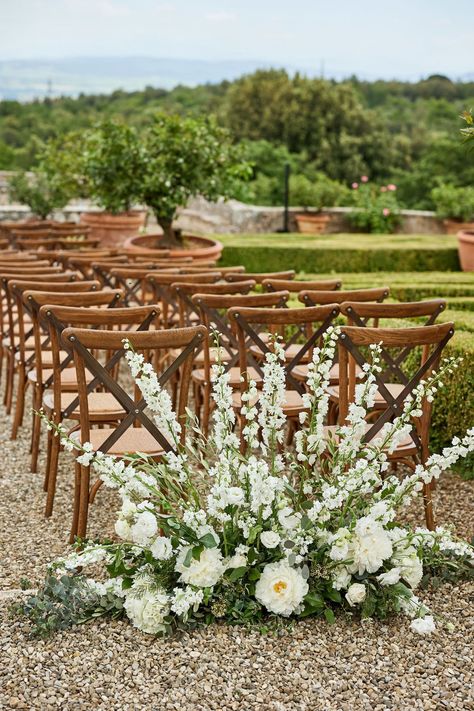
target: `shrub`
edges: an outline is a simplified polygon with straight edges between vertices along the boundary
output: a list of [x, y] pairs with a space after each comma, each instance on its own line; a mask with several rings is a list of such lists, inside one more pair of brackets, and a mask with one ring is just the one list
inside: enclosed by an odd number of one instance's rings
[[361, 183], [356, 182], [352, 183], [353, 193], [353, 203], [356, 209], [349, 216], [351, 223], [360, 230], [371, 233], [392, 233], [400, 221], [400, 210], [395, 194], [396, 186], [392, 184], [379, 186], [369, 183], [367, 176], [361, 176]]
[[13, 175], [9, 181], [9, 196], [11, 200], [19, 203], [28, 205], [33, 213], [41, 219], [46, 219], [54, 210], [62, 207], [68, 202], [69, 196], [57, 183], [52, 183], [44, 173], [39, 172], [34, 175], [29, 175], [23, 172]]
[[453, 185], [442, 185], [432, 190], [431, 194], [435, 207], [437, 215], [442, 219], [450, 218], [451, 219], [458, 219], [462, 221], [467, 222], [474, 220], [474, 187], [457, 187]]
[[320, 210], [324, 207], [330, 207], [336, 205], [348, 204], [350, 197], [350, 191], [339, 182], [330, 179], [320, 172], [315, 180], [311, 180], [304, 175], [294, 175], [290, 176], [289, 187], [290, 205], [300, 207], [311, 207]]

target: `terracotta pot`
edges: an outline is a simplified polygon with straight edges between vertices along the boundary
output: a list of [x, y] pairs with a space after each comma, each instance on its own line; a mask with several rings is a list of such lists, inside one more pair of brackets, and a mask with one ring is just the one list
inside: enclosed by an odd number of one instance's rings
[[[197, 259], [219, 260], [224, 246], [219, 241], [206, 237], [191, 235], [184, 235], [184, 239], [187, 245], [170, 251], [169, 258], [176, 258], [191, 257]], [[138, 249], [142, 251], [146, 250], [152, 256], [155, 251], [164, 248], [159, 246], [163, 236], [161, 233], [134, 236], [126, 240], [125, 247], [131, 250]]]
[[144, 226], [146, 217], [146, 212], [137, 210], [115, 215], [106, 212], [98, 213], [82, 213], [80, 222], [89, 226], [90, 230], [89, 236], [93, 239], [99, 239], [101, 246], [114, 247], [123, 245], [128, 238], [134, 235]]
[[474, 222], [463, 222], [458, 220], [454, 220], [444, 219], [443, 224], [447, 234], [457, 235], [459, 232], [474, 231]]
[[474, 230], [471, 231], [459, 231], [457, 235], [458, 239], [458, 250], [462, 271], [474, 271]]
[[299, 233], [310, 234], [323, 234], [330, 220], [330, 215], [320, 214], [307, 214], [295, 215]]

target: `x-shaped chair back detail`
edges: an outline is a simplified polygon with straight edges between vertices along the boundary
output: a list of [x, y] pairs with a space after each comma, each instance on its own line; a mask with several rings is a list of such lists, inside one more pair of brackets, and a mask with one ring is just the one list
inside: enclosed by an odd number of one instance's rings
[[[247, 273], [245, 274], [246, 278], [253, 279], [257, 284], [261, 284], [265, 281], [274, 280], [284, 280], [288, 281], [293, 280], [296, 274], [294, 270], [287, 270], [289, 271], [273, 272], [259, 272]], [[226, 280], [231, 282], [234, 281], [238, 281], [239, 275], [229, 271], [225, 276]], [[267, 291], [273, 291], [273, 289], [267, 289]]]
[[[364, 349], [372, 345], [382, 344], [384, 350], [393, 349], [400, 349], [405, 353], [405, 357], [416, 348], [422, 348], [421, 362], [414, 373], [411, 367], [408, 374], [402, 374], [401, 363], [397, 364], [397, 370], [400, 374], [401, 387], [396, 394], [392, 393], [380, 373], [375, 373], [376, 382], [379, 392], [384, 399], [385, 405], [379, 416], [368, 429], [365, 435], [365, 441], [371, 441], [385, 424], [401, 414], [406, 398], [411, 395], [422, 379], [426, 379], [438, 367], [443, 349], [454, 334], [454, 324], [449, 322], [441, 325], [432, 325], [415, 328], [397, 328], [393, 329], [350, 326], [342, 328], [339, 337], [339, 420], [341, 424], [346, 421], [349, 404], [354, 401], [356, 381], [355, 368], [351, 366], [351, 359], [362, 369], [369, 362], [364, 353]], [[412, 433], [412, 439], [422, 459], [427, 451], [429, 427], [431, 415], [431, 405], [426, 401], [423, 405], [423, 413], [419, 423], [415, 423]]]
[[166, 328], [176, 326], [176, 321], [179, 317], [179, 305], [176, 292], [170, 287], [180, 281], [200, 285], [204, 285], [216, 283], [221, 277], [220, 272], [211, 271], [197, 274], [181, 274], [179, 278], [174, 274], [164, 273], [161, 271], [154, 271], [148, 273], [146, 278], [153, 291], [153, 302], [160, 304], [162, 316], [163, 326]]
[[196, 348], [200, 347], [208, 332], [203, 325], [189, 328], [142, 332], [138, 331], [96, 331], [88, 329], [67, 328], [63, 333], [64, 340], [68, 341], [73, 349], [79, 390], [80, 424], [82, 441], [88, 441], [90, 437], [90, 425], [88, 413], [88, 387], [86, 383], [86, 369], [92, 374], [95, 384], [100, 384], [113, 395], [126, 413], [124, 417], [101, 446], [101, 451], [107, 453], [126, 431], [138, 423], [148, 431], [165, 452], [176, 451], [174, 446], [145, 411], [147, 406], [144, 398], [133, 399], [126, 391], [109, 373], [111, 358], [104, 367], [93, 355], [94, 349], [101, 348], [115, 351], [113, 359], [123, 358], [125, 354], [124, 339], [128, 339], [136, 352], [170, 351], [178, 348], [181, 352], [159, 377], [159, 384], [163, 389], [173, 376], [179, 372], [179, 393], [177, 415], [182, 427], [182, 440], [185, 435], [186, 408], [188, 399], [191, 371]]
[[[52, 347], [50, 329], [51, 322], [46, 318], [46, 313], [41, 308], [46, 305], [54, 305], [64, 307], [73, 307], [88, 308], [101, 306], [108, 309], [114, 308], [120, 305], [122, 294], [121, 290], [109, 291], [102, 290], [83, 293], [59, 293], [46, 291], [32, 290], [24, 292], [23, 299], [32, 315], [35, 346], [35, 363], [38, 382], [43, 384], [44, 389], [52, 386], [54, 378], [54, 372], [47, 378], [43, 380], [42, 354], [45, 348]], [[72, 363], [72, 356], [68, 354], [60, 364], [61, 372]]]
[[[219, 342], [215, 343], [226, 352], [228, 357], [223, 360], [222, 364], [226, 372], [235, 366], [239, 359], [239, 345], [236, 334], [228, 319], [228, 310], [232, 308], [285, 308], [290, 294], [286, 291], [272, 293], [244, 295], [238, 294], [221, 296], [211, 293], [204, 293], [194, 294], [191, 299], [198, 309], [201, 321], [206, 327], [210, 335], [209, 339], [204, 346], [204, 368], [206, 372], [206, 381], [209, 381], [211, 361], [210, 356], [210, 342], [216, 337]], [[258, 325], [254, 325], [253, 329], [258, 330]]]
[[324, 305], [332, 302], [340, 304], [344, 302], [376, 302], [380, 303], [389, 296], [390, 292], [389, 287], [384, 286], [382, 287], [353, 290], [344, 290], [335, 292], [328, 290], [322, 290], [306, 289], [301, 291], [298, 297], [301, 302], [308, 306]]
[[[41, 307], [39, 316], [48, 323], [53, 359], [53, 390], [54, 408], [57, 413], [61, 413], [62, 417], [66, 418], [80, 405], [78, 396], [61, 411], [61, 373], [69, 364], [74, 357], [71, 342], [63, 337], [64, 331], [68, 328], [81, 328], [100, 333], [109, 333], [116, 329], [122, 332], [146, 331], [153, 327], [157, 328], [159, 324], [159, 308], [152, 306], [147, 306], [123, 308], [115, 306], [112, 299], [108, 308], [100, 308], [93, 306], [83, 307], [65, 306], [48, 304]], [[115, 374], [125, 351], [121, 348], [110, 357], [106, 356], [106, 364], [104, 368], [111, 374]], [[89, 394], [100, 385], [99, 381], [93, 377], [86, 385]], [[61, 351], [66, 351], [67, 357], [61, 360]], [[102, 351], [106, 350], [104, 345], [97, 348]]]
[[[300, 364], [305, 356], [311, 358], [313, 350], [329, 327], [333, 324], [340, 311], [337, 304], [297, 309], [268, 309], [232, 307], [228, 312], [228, 318], [236, 332], [239, 348], [240, 371], [243, 377], [242, 389], [245, 390], [248, 385], [248, 372], [249, 362], [254, 366], [263, 378], [263, 373], [261, 365], [267, 353], [272, 352], [272, 342], [260, 337], [259, 333], [264, 327], [267, 332], [277, 335], [285, 335], [288, 329], [294, 329], [293, 334], [288, 338], [283, 338], [282, 347], [286, 350], [303, 337], [305, 340], [292, 358], [282, 364], [285, 369], [287, 386], [301, 394], [305, 392], [304, 384], [295, 378], [292, 372], [294, 368]], [[251, 353], [251, 346], [257, 346], [262, 356], [257, 359]]]
[[[109, 270], [110, 280], [109, 286], [122, 289], [124, 293], [124, 303], [129, 306], [140, 306], [149, 303], [155, 303], [154, 294], [147, 279], [149, 273], [152, 266], [146, 265], [143, 267], [134, 265], [131, 267], [116, 267]], [[173, 269], [172, 273], [177, 274]]]
[[205, 285], [199, 284], [189, 281], [187, 275], [182, 281], [172, 284], [171, 291], [176, 295], [179, 311], [179, 322], [181, 327], [187, 326], [192, 324], [193, 319], [200, 320], [200, 310], [191, 297], [197, 293], [223, 295], [248, 294], [255, 286], [255, 281], [251, 280], [243, 280], [232, 283], [224, 283]]
[[[341, 304], [341, 313], [347, 316], [349, 326], [365, 327], [372, 319], [374, 327], [378, 327], [380, 319], [395, 319], [400, 320], [415, 319], [419, 320], [426, 319], [422, 326], [430, 326], [434, 324], [437, 318], [446, 308], [446, 301], [441, 299], [435, 299], [430, 301], [416, 302], [390, 303], [386, 304], [380, 303], [366, 303], [349, 301]], [[381, 355], [386, 365], [380, 377], [386, 382], [393, 376], [400, 382], [407, 382], [407, 377], [400, 368], [400, 364], [406, 359], [411, 349], [409, 347], [399, 352], [395, 358], [383, 346]]]
[[342, 284], [341, 280], [337, 279], [316, 281], [296, 281], [292, 279], [280, 279], [271, 278], [262, 280], [263, 291], [277, 291], [286, 290], [292, 293], [297, 293], [305, 289], [312, 290], [321, 290], [332, 291], [339, 290]]

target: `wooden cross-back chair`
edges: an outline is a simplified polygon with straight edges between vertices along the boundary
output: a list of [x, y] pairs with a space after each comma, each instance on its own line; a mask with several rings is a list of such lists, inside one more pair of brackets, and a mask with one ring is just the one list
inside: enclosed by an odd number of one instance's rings
[[[234, 389], [240, 387], [239, 346], [235, 332], [232, 328], [227, 315], [229, 309], [233, 307], [258, 308], [281, 308], [285, 306], [290, 294], [287, 291], [264, 294], [228, 294], [202, 293], [194, 294], [191, 299], [198, 309], [201, 322], [208, 328], [209, 338], [204, 342], [202, 352], [197, 355], [192, 375], [194, 387], [196, 412], [198, 413], [203, 430], [207, 435], [209, 424], [209, 418], [211, 411], [211, 365], [220, 362], [229, 376], [228, 384]], [[250, 377], [258, 383], [262, 381], [256, 369], [250, 366], [249, 371]], [[202, 353], [202, 364], [198, 359]]]
[[[125, 388], [110, 376], [106, 367], [101, 364], [92, 353], [98, 348], [106, 348], [109, 352], [114, 351], [114, 357], [123, 357], [125, 353], [123, 339], [127, 337], [136, 353], [155, 354], [154, 362], [162, 362], [161, 353], [177, 350], [179, 354], [159, 375], [159, 384], [163, 389], [179, 372], [180, 391], [177, 399], [176, 414], [181, 426], [181, 442], [185, 439], [186, 409], [189, 395], [190, 379], [195, 350], [199, 347], [207, 335], [204, 325], [182, 329], [173, 329], [147, 332], [105, 331], [98, 332], [90, 329], [67, 328], [63, 333], [64, 340], [68, 340], [73, 349], [79, 387], [79, 417], [80, 431], [74, 435], [79, 442], [92, 442], [94, 449], [119, 456], [139, 452], [158, 459], [163, 453], [176, 450], [176, 445], [168, 431], [147, 414], [145, 399], [135, 391], [134, 396], [130, 395]], [[125, 413], [116, 427], [92, 428], [89, 413], [86, 371], [90, 372], [96, 381], [112, 394]], [[71, 536], [85, 537], [89, 505], [93, 500], [100, 481], [90, 487], [90, 468], [76, 464], [76, 499]]]
[[82, 274], [84, 279], [93, 278], [98, 278], [94, 272], [93, 265], [98, 263], [102, 263], [102, 261], [108, 265], [115, 266], [126, 265], [127, 262], [126, 257], [118, 256], [102, 257], [100, 255], [90, 255], [86, 257], [79, 256], [62, 260], [71, 268], [77, 269]]
[[[12, 395], [14, 387], [14, 378], [17, 374], [17, 389], [15, 411], [13, 420], [11, 438], [16, 439], [19, 427], [23, 420], [25, 395], [27, 384], [27, 373], [35, 364], [35, 359], [33, 323], [35, 317], [28, 303], [24, 303], [23, 296], [24, 292], [30, 290], [38, 290], [45, 286], [45, 283], [32, 280], [21, 280], [13, 279], [8, 281], [7, 291], [13, 298], [16, 309], [16, 322], [15, 313], [10, 307], [12, 300], [8, 300], [9, 336], [9, 347], [11, 354], [9, 359], [10, 367], [7, 385]], [[74, 282], [47, 283], [47, 291], [57, 293], [79, 293], [97, 290], [100, 286], [98, 282], [72, 281]], [[44, 364], [52, 357], [50, 351], [45, 351], [42, 356]], [[14, 328], [18, 325], [18, 331]]]
[[[242, 279], [244, 274], [247, 276], [245, 272], [246, 271], [244, 266], [236, 266], [224, 267], [216, 266], [214, 271], [218, 271], [221, 275], [221, 277], [227, 280], [227, 276], [231, 275], [235, 276], [237, 281]], [[202, 266], [196, 265], [191, 265], [186, 268], [187, 273], [191, 274], [195, 273], [199, 273], [207, 271], [213, 271], [215, 267], [210, 267], [206, 265]]]
[[[288, 271], [272, 272], [251, 272], [253, 273], [246, 272], [246, 277], [253, 280], [260, 285], [265, 281], [272, 280], [281, 280], [290, 281], [294, 280], [296, 273], [294, 270], [286, 270]], [[226, 281], [237, 281], [239, 276], [229, 271], [225, 276]], [[267, 291], [274, 291], [274, 289], [267, 289]]]
[[[97, 333], [108, 332], [115, 329], [123, 331], [133, 329], [144, 331], [159, 326], [159, 309], [152, 306], [122, 308], [116, 306], [117, 301], [112, 292], [99, 292], [102, 296], [96, 300], [98, 305], [81, 306], [61, 304], [44, 304], [40, 310], [40, 319], [48, 324], [52, 353], [52, 389], [43, 393], [42, 406], [47, 415], [58, 425], [65, 420], [79, 421], [80, 415], [79, 387], [76, 368], [69, 368], [74, 359], [70, 342], [63, 338], [63, 332], [70, 327], [86, 328]], [[124, 415], [123, 409], [110, 393], [101, 391], [100, 384], [92, 373], [88, 372], [85, 376], [85, 384], [88, 395], [88, 410], [90, 422], [101, 424], [107, 423], [117, 423]], [[47, 493], [45, 516], [51, 516], [56, 486], [59, 450], [60, 444], [50, 431], [48, 435], [47, 460], [44, 486]], [[122, 352], [110, 355], [104, 345], [99, 345], [94, 356], [105, 361], [105, 367], [111, 378], [118, 378]]]
[[245, 274], [243, 274], [242, 279], [237, 282], [229, 283], [229, 282], [204, 285], [196, 280], [191, 280], [188, 275], [184, 275], [178, 280], [177, 278], [171, 286], [171, 290], [175, 297], [178, 304], [179, 318], [179, 325], [183, 327], [200, 321], [200, 312], [198, 307], [191, 297], [197, 293], [221, 295], [247, 294], [255, 287], [255, 281], [245, 279]]
[[[13, 383], [15, 364], [18, 348], [18, 341], [20, 334], [19, 315], [15, 298], [10, 287], [10, 282], [16, 279], [32, 285], [46, 283], [50, 286], [51, 284], [68, 283], [76, 278], [75, 272], [64, 272], [59, 269], [48, 267], [44, 267], [37, 273], [33, 272], [29, 273], [13, 270], [1, 270], [0, 277], [1, 323], [1, 349], [0, 372], [3, 372], [3, 362], [6, 358], [7, 365], [6, 370], [6, 384], [4, 394], [4, 403], [9, 415], [12, 405]], [[24, 325], [31, 322], [27, 314], [23, 314]]]
[[182, 279], [188, 283], [199, 284], [205, 285], [215, 283], [220, 279], [220, 272], [213, 271], [195, 274], [184, 275], [180, 274], [178, 277], [174, 274], [156, 270], [148, 273], [146, 279], [152, 290], [153, 294], [153, 302], [160, 305], [163, 328], [169, 328], [178, 325], [180, 317], [179, 314], [179, 306], [176, 293], [171, 288], [172, 284]]
[[[124, 265], [115, 265], [111, 263], [93, 263], [92, 266], [94, 277], [99, 279], [103, 285], [112, 288], [119, 288], [123, 289], [125, 302], [128, 305], [141, 305], [145, 303], [151, 303], [153, 292], [148, 283], [146, 278], [149, 272], [157, 268], [157, 264], [153, 262], [145, 263], [135, 263]], [[163, 268], [163, 273], [179, 273], [179, 268]]]
[[292, 293], [297, 293], [305, 289], [310, 290], [324, 290], [329, 291], [340, 290], [342, 283], [340, 279], [308, 281], [298, 281], [291, 279], [280, 279], [270, 278], [263, 280], [262, 285], [264, 291], [277, 291], [286, 290]]
[[[24, 291], [23, 300], [32, 316], [34, 343], [34, 364], [27, 372], [27, 383], [33, 385], [33, 409], [37, 411], [43, 406], [43, 394], [54, 384], [54, 363], [59, 357], [60, 361], [57, 365], [56, 376], [60, 373], [62, 391], [69, 392], [78, 390], [71, 354], [63, 351], [54, 352], [52, 345], [50, 330], [50, 322], [41, 311], [41, 307], [45, 305], [55, 305], [65, 307], [78, 307], [85, 308], [96, 307], [113, 308], [119, 306], [123, 293], [119, 290], [104, 290], [76, 293], [63, 293], [35, 290]], [[37, 469], [41, 422], [37, 417], [33, 416], [31, 452], [31, 471], [36, 473]]]
[[[235, 330], [239, 347], [239, 363], [242, 379], [240, 392], [235, 394], [233, 399], [235, 408], [239, 413], [241, 406], [241, 394], [248, 386], [250, 365], [254, 366], [263, 380], [262, 365], [266, 354], [271, 352], [273, 348], [272, 339], [260, 337], [259, 331], [281, 337], [281, 344], [286, 353], [292, 348], [292, 356], [285, 355], [283, 364], [287, 387], [283, 411], [291, 421], [292, 430], [296, 426], [299, 414], [305, 410], [302, 397], [305, 390], [304, 384], [294, 376], [293, 369], [306, 359], [311, 359], [314, 348], [320, 344], [322, 336], [333, 323], [339, 314], [339, 307], [336, 303], [331, 305], [294, 309], [281, 308], [275, 309], [247, 308], [234, 307], [228, 310], [228, 319]], [[241, 418], [244, 427], [245, 420]]]
[[333, 302], [340, 304], [344, 302], [382, 302], [390, 295], [390, 289], [387, 285], [381, 287], [351, 290], [338, 290], [336, 294], [332, 291], [328, 290], [304, 289], [299, 294], [298, 299], [307, 306], [321, 305]]
[[[369, 346], [380, 344], [386, 354], [401, 350], [404, 355], [405, 371], [401, 361], [395, 362], [390, 354], [392, 377], [396, 371], [398, 382], [396, 386], [387, 383], [382, 373], [375, 373], [378, 392], [364, 438], [369, 443], [377, 437], [383, 426], [401, 414], [406, 400], [422, 380], [426, 380], [432, 372], [438, 369], [443, 349], [454, 334], [454, 324], [449, 322], [441, 325], [430, 325], [412, 328], [373, 328], [350, 326], [341, 328], [338, 342], [340, 373], [339, 385], [337, 389], [338, 424], [345, 424], [350, 403], [354, 401], [356, 385], [361, 380], [355, 374], [354, 362], [362, 369], [371, 360], [366, 354]], [[424, 463], [429, 455], [429, 434], [432, 406], [425, 398], [422, 404], [422, 417], [413, 418], [413, 428], [410, 436], [388, 455], [391, 461], [402, 461], [413, 469], [418, 462]], [[434, 519], [431, 495], [431, 486], [424, 485], [424, 500], [426, 523], [431, 531], [434, 527]], [[408, 366], [406, 359], [416, 348], [420, 353], [415, 371], [412, 363]], [[334, 398], [334, 388], [330, 388], [331, 398]]]

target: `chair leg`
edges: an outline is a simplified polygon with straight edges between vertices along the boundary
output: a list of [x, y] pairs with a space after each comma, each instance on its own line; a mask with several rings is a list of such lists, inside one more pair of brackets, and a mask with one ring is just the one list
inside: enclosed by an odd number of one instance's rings
[[26, 390], [26, 373], [24, 367], [20, 367], [18, 374], [18, 383], [14, 418], [11, 435], [11, 439], [16, 440], [19, 428], [22, 424], [23, 420]]
[[51, 451], [53, 436], [53, 432], [50, 430], [48, 430], [47, 435], [47, 445], [46, 460], [44, 480], [43, 488], [45, 492], [48, 490], [48, 486], [50, 466], [51, 456]]
[[426, 525], [429, 531], [433, 531], [435, 528], [434, 514], [433, 510], [432, 493], [431, 484], [424, 484], [423, 489], [423, 499], [425, 514]]
[[11, 414], [13, 392], [14, 376], [14, 362], [11, 352], [8, 358], [8, 364], [6, 376], [6, 382], [4, 398], [4, 404], [6, 409], [6, 413]]
[[51, 439], [50, 457], [47, 476], [47, 499], [45, 509], [45, 516], [50, 517], [53, 511], [53, 507], [56, 488], [60, 442], [58, 437], [53, 435]]
[[90, 467], [85, 467], [81, 465], [80, 468], [80, 496], [79, 511], [77, 531], [77, 537], [84, 538], [86, 534], [88, 517], [89, 503], [90, 475]]
[[79, 518], [80, 500], [81, 471], [81, 466], [76, 460], [75, 464], [74, 477], [74, 490], [73, 513], [69, 542], [73, 543], [77, 535]]
[[[31, 472], [37, 472], [38, 468], [38, 458], [41, 433], [41, 418], [33, 411], [33, 421], [31, 441]], [[41, 405], [42, 395], [41, 388], [37, 385], [34, 390], [33, 397], [34, 400], [33, 405], [35, 411], [38, 411]]]

